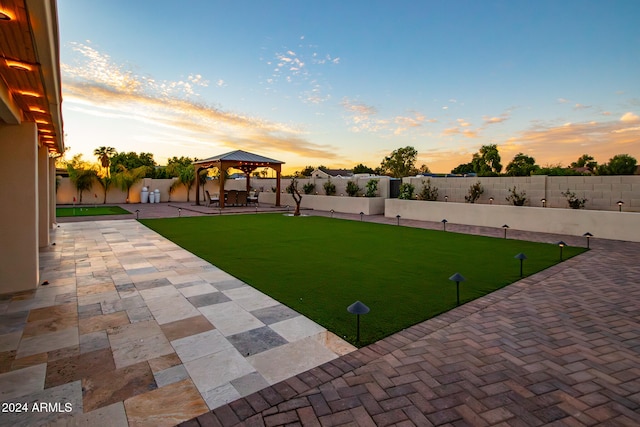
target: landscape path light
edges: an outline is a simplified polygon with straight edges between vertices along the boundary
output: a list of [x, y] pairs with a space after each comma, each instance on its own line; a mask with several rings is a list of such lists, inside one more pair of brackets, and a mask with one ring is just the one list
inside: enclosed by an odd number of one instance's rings
[[524, 253], [519, 253], [513, 258], [519, 259], [520, 261], [520, 276], [522, 279], [523, 275], [523, 261], [528, 258], [526, 256]]
[[445, 219], [442, 219], [441, 221], [443, 225], [443, 231], [446, 231], [446, 223], [449, 222]]
[[504, 239], [508, 238], [507, 237], [507, 229], [511, 228], [506, 224], [505, 223], [502, 227], [504, 230]]
[[136, 209], [136, 219], [139, 219], [139, 214], [140, 210], [138, 209]]
[[178, 212], [180, 218], [181, 216], [181, 208], [178, 208]]
[[397, 214], [399, 215], [396, 215], [397, 220], [397, 224], [398, 226], [400, 225], [400, 221], [401, 215]]
[[563, 241], [556, 242], [560, 249], [560, 261], [563, 261], [563, 248], [568, 245]]
[[587, 241], [587, 249], [590, 249], [590, 238], [594, 235], [589, 232], [587, 232], [583, 234], [583, 237], [586, 237]]
[[544, 198], [541, 199], [543, 209], [545, 206], [546, 208], [546, 202], [548, 201]]
[[467, 280], [461, 275], [462, 274], [456, 272], [455, 274], [450, 277], [449, 278], [450, 281], [455, 281], [456, 283], [456, 288], [457, 306], [461, 305], [460, 304], [460, 299], [459, 286], [460, 282]]
[[494, 199], [495, 198], [491, 197], [489, 199], [490, 204], [493, 204]]
[[447, 201], [448, 203], [448, 196], [446, 196], [444, 198], [446, 203]]
[[370, 309], [366, 305], [359, 301], [356, 302], [347, 307], [347, 311], [352, 314], [356, 314], [357, 318], [357, 332], [356, 341], [359, 342], [360, 340], [360, 315], [369, 313]]
[[360, 212], [360, 220], [363, 221], [363, 218], [364, 212]]
[[619, 208], [619, 212], [622, 212], [622, 205], [625, 203], [621, 200], [620, 199], [617, 203], [617, 204]]
[[332, 209], [330, 210], [331, 216], [332, 219], [335, 211], [333, 210], [335, 209]]

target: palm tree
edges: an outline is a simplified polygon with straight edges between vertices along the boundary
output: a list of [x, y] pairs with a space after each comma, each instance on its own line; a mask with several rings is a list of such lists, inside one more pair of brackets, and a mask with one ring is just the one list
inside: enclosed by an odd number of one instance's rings
[[106, 200], [108, 191], [110, 186], [113, 184], [114, 180], [109, 176], [98, 177], [97, 181], [103, 189], [104, 193], [103, 205], [104, 204], [106, 204]]
[[115, 148], [102, 146], [94, 150], [94, 155], [98, 157], [102, 167], [106, 172], [105, 176], [110, 176], [110, 159], [113, 155], [117, 154]]
[[118, 165], [120, 170], [113, 178], [115, 183], [121, 190], [126, 191], [127, 195], [126, 202], [129, 203], [130, 195], [130, 188], [136, 183], [142, 179], [146, 174], [148, 166], [142, 166], [129, 170], [122, 165]]
[[173, 190], [180, 185], [184, 185], [187, 190], [187, 202], [190, 202], [189, 196], [190, 190], [195, 182], [195, 169], [193, 165], [179, 167], [178, 172], [178, 178], [171, 186]]
[[92, 169], [77, 169], [70, 165], [69, 164], [68, 170], [71, 182], [73, 183], [77, 190], [79, 195], [79, 202], [81, 205], [82, 201], [83, 192], [91, 189], [94, 181], [97, 177], [96, 171]]

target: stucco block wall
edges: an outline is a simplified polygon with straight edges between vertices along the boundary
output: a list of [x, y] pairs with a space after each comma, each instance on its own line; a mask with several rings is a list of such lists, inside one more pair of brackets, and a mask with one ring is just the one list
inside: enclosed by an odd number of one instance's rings
[[601, 238], [640, 242], [640, 213], [565, 209], [537, 208], [479, 204], [434, 202], [411, 200], [387, 199], [385, 203], [385, 217], [394, 218], [400, 214], [402, 218], [409, 219], [439, 222], [443, 219], [447, 219], [449, 223], [482, 226], [499, 228], [504, 224], [508, 224], [511, 229], [580, 236], [589, 231], [597, 238]]
[[420, 192], [424, 182], [430, 179], [431, 185], [437, 187], [439, 191], [439, 200], [444, 201], [444, 196], [448, 196], [448, 202], [464, 202], [464, 197], [468, 195], [469, 187], [478, 181], [483, 185], [484, 192], [476, 204], [490, 204], [490, 197], [494, 197], [493, 204], [502, 205], [509, 205], [505, 198], [509, 195], [509, 190], [515, 186], [517, 192], [524, 191], [529, 200], [527, 206], [542, 207], [542, 198], [546, 199], [546, 208], [568, 208], [566, 196], [561, 194], [568, 190], [575, 193], [577, 197], [587, 199], [585, 210], [597, 210], [618, 211], [617, 200], [624, 200], [623, 211], [640, 212], [640, 208], [635, 201], [640, 199], [640, 176], [570, 176], [566, 177], [548, 176], [514, 177], [417, 177], [404, 178], [403, 182], [412, 183], [416, 188], [416, 194]]

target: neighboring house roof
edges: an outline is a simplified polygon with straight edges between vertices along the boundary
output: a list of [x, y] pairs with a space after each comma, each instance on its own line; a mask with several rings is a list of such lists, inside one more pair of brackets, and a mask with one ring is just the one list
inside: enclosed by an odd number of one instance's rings
[[200, 164], [221, 161], [233, 161], [244, 162], [263, 163], [280, 164], [284, 164], [284, 162], [241, 150], [236, 150], [231, 152], [226, 153], [216, 156], [201, 160], [195, 161], [194, 164]]
[[320, 177], [349, 177], [353, 176], [353, 172], [351, 170], [343, 169], [315, 169], [311, 174], [311, 176]]

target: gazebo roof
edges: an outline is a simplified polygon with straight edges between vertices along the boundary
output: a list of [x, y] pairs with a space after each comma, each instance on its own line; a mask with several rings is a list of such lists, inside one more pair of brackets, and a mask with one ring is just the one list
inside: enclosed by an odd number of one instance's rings
[[194, 165], [214, 163], [217, 162], [240, 162], [259, 163], [280, 164], [284, 164], [285, 162], [269, 158], [252, 153], [241, 150], [235, 150], [227, 153], [194, 162]]

